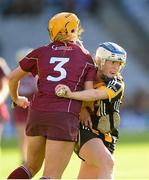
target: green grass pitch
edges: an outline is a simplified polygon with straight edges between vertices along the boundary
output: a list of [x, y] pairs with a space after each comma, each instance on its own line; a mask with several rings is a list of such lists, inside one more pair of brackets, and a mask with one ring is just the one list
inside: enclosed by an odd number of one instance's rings
[[[132, 179], [137, 180], [149, 179], [149, 131], [144, 131], [146, 132], [136, 132], [132, 134], [125, 133], [121, 133], [119, 142], [118, 142], [116, 150], [114, 155], [115, 159], [115, 179], [118, 180], [128, 180]], [[4, 179], [7, 178], [8, 174], [15, 168], [20, 164], [20, 156], [19, 154], [17, 141], [13, 139], [3, 139], [1, 151], [0, 164], [0, 179]], [[63, 179], [75, 179], [79, 170], [80, 159], [74, 154], [73, 154], [72, 158], [63, 175]], [[41, 171], [34, 177], [39, 179], [40, 176], [41, 178]]]

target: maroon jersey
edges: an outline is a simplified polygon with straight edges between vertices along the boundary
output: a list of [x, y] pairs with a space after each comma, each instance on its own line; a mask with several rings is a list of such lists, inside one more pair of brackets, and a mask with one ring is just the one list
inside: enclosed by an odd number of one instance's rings
[[31, 103], [31, 108], [36, 110], [47, 111], [51, 112], [56, 111], [66, 112], [79, 113], [81, 106], [81, 102], [79, 101], [61, 98], [55, 95], [55, 89], [56, 85], [61, 84], [65, 84], [69, 86], [72, 91], [78, 91], [83, 90], [85, 81], [93, 81], [95, 78], [96, 70], [92, 59], [87, 50], [73, 43], [68, 43], [67, 46], [60, 42], [55, 42], [45, 46], [41, 47], [33, 51], [26, 57], [20, 61], [20, 66], [24, 71], [31, 72], [35, 76], [37, 73], [39, 77], [38, 84], [38, 91], [35, 95]]

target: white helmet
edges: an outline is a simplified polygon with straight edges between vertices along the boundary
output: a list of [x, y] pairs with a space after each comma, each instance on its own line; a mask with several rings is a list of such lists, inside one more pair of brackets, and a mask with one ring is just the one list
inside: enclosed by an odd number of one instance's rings
[[28, 54], [32, 51], [34, 50], [32, 48], [28, 48], [26, 47], [24, 48], [23, 48], [17, 51], [16, 54], [16, 62], [18, 62], [22, 59]]
[[104, 64], [105, 60], [114, 61], [122, 62], [123, 65], [125, 65], [126, 61], [127, 55], [126, 51], [120, 46], [115, 43], [111, 42], [105, 42], [101, 44], [100, 44], [97, 50], [96, 49], [96, 54], [95, 58], [98, 59], [96, 58], [100, 58], [100, 59]]

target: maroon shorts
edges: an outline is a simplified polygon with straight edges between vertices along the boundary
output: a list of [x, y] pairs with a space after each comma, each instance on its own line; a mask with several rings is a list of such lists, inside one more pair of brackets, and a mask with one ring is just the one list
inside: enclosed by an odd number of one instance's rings
[[23, 123], [24, 124], [25, 123], [26, 124], [28, 112], [28, 108], [26, 109], [24, 109], [18, 106], [17, 106], [13, 109], [12, 110], [13, 122], [17, 124], [19, 124]]
[[77, 139], [78, 132], [79, 128], [79, 118], [74, 114], [66, 112], [48, 112], [33, 110], [29, 110], [28, 118], [27, 120], [26, 135], [29, 136], [43, 136], [47, 138], [48, 139], [52, 140], [69, 141], [76, 141]]

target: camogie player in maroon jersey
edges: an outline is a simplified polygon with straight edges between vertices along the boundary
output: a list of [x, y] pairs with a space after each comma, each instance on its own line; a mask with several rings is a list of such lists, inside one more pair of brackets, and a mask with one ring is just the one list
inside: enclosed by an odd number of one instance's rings
[[[81, 31], [79, 18], [75, 14], [67, 12], [63, 12], [55, 15], [49, 21], [48, 27], [49, 33], [52, 43], [39, 48], [35, 49], [19, 62], [20, 65], [10, 74], [9, 79], [10, 94], [13, 102], [19, 106], [25, 108], [29, 106], [30, 110], [29, 111], [26, 129], [27, 140], [28, 144], [27, 149], [27, 159], [25, 164], [17, 168], [9, 175], [8, 179], [29, 179], [35, 175], [40, 169], [44, 160], [43, 179], [60, 179], [69, 161], [73, 151], [75, 142], [77, 138], [79, 127], [79, 115], [82, 103], [80, 101], [62, 98], [55, 95], [55, 86], [61, 83], [69, 85], [72, 91], [79, 91], [84, 89], [93, 88], [93, 81], [95, 80], [96, 70], [92, 57], [84, 47], [78, 43]], [[34, 95], [34, 96], [30, 103], [27, 98], [19, 95], [18, 94], [19, 81], [29, 73], [31, 73], [35, 76], [38, 75], [38, 90]]]
[[[78, 92], [73, 92], [65, 85], [58, 85], [56, 88], [56, 93], [59, 96], [79, 100], [88, 101], [92, 101], [87, 103], [86, 102], [86, 106], [87, 112], [84, 108], [81, 113], [80, 118], [84, 125], [81, 125], [77, 143], [74, 150], [77, 154], [82, 160], [80, 169], [78, 179], [113, 179], [113, 174], [114, 160], [112, 154], [114, 151], [116, 142], [118, 138], [118, 129], [120, 121], [119, 111], [124, 92], [124, 82], [121, 76], [120, 72], [122, 68], [126, 62], [126, 52], [123, 48], [116, 44], [111, 42], [107, 42], [100, 44], [96, 52], [95, 60], [97, 67], [97, 76], [96, 83], [93, 89], [86, 90]], [[61, 88], [63, 91], [60, 92]]]

